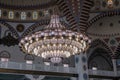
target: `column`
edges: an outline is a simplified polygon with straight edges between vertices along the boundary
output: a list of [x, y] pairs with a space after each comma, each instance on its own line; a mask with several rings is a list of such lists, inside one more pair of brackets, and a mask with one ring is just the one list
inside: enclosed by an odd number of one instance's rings
[[112, 59], [113, 66], [113, 70], [115, 74], [116, 77], [117, 75], [117, 68], [116, 59]]
[[86, 53], [80, 53], [80, 54], [75, 56], [75, 67], [77, 68], [78, 74], [78, 80], [88, 80], [88, 71], [87, 62], [87, 58]]

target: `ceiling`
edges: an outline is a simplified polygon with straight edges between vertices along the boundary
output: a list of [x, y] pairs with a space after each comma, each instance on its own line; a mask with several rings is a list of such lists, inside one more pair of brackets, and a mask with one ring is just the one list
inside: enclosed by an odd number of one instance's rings
[[32, 7], [37, 6], [41, 6], [46, 5], [50, 3], [56, 1], [54, 0], [7, 0], [9, 1], [0, 0], [0, 5], [5, 6], [3, 7], [7, 6], [18, 7], [27, 7], [34, 6]]
[[[84, 33], [85, 33], [87, 24], [86, 20], [87, 21], [89, 17], [89, 13], [91, 9], [91, 8], [93, 5], [93, 0], [7, 0], [9, 1], [0, 0], [0, 9], [5, 13], [9, 12], [10, 11], [14, 11], [15, 14], [14, 15], [15, 17], [19, 15], [21, 15], [22, 11], [26, 12], [27, 17], [28, 16], [33, 13], [31, 12], [37, 11], [41, 13], [42, 10], [43, 12], [46, 8], [48, 11], [48, 8], [53, 7], [51, 6], [57, 5], [57, 8], [58, 6], [60, 12], [65, 18], [69, 25], [72, 30], [76, 31], [80, 31]], [[10, 19], [9, 20], [7, 16], [2, 16], [1, 19], [11, 21], [15, 21], [13, 22], [17, 21], [22, 22], [28, 21], [27, 22], [41, 21], [39, 20], [44, 18], [42, 17], [37, 18], [39, 19], [33, 20], [32, 20], [31, 16], [29, 19], [29, 17], [25, 20], [21, 20], [19, 16], [19, 18]]]

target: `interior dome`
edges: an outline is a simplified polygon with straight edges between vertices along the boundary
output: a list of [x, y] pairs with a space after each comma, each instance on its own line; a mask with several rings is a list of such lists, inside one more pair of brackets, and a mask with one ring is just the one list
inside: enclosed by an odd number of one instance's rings
[[117, 15], [115, 16], [104, 17], [98, 20], [90, 26], [87, 30], [88, 35], [92, 36], [93, 38], [93, 36], [96, 37], [107, 37], [116, 36], [120, 35], [120, 18], [119, 20], [120, 16]]

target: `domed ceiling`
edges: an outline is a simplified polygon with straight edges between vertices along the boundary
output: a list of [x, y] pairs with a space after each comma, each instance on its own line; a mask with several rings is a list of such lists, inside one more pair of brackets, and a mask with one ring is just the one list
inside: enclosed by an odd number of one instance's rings
[[[47, 18], [48, 20], [50, 17], [51, 13], [50, 13], [52, 8], [56, 6], [58, 7], [61, 14], [61, 17], [62, 15], [67, 22], [68, 22], [69, 26], [71, 26], [71, 29], [77, 31], [82, 30], [83, 26], [86, 26], [86, 20], [87, 20], [89, 16], [88, 17], [88, 12], [91, 6], [92, 2], [89, 0], [83, 0], [85, 1], [81, 0], [7, 0], [9, 1], [0, 0], [0, 19], [3, 20], [9, 21], [12, 22], [34, 22], [42, 20]], [[83, 10], [82, 11], [81, 7], [84, 6]]]
[[[94, 22], [96, 23], [94, 23], [87, 29], [87, 33], [92, 37], [99, 37], [103, 38], [110, 37], [120, 36], [120, 16], [119, 15], [116, 15], [112, 16], [107, 16], [102, 18], [95, 21]], [[97, 17], [93, 20], [97, 19], [99, 17]]]
[[113, 2], [113, 6], [111, 6], [111, 7], [107, 5], [107, 0], [93, 0], [93, 5], [91, 9], [91, 12], [101, 12], [106, 11], [119, 10], [120, 6], [120, 0], [112, 0]]

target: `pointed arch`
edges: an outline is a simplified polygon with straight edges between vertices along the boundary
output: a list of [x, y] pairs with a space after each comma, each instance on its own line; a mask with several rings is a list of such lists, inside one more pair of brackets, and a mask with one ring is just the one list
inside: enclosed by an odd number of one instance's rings
[[13, 34], [18, 38], [19, 38], [19, 35], [15, 29], [9, 24], [4, 21], [0, 20], [0, 24], [1, 24], [8, 28], [12, 33]]
[[92, 41], [91, 44], [91, 45], [88, 50], [89, 51], [87, 55], [88, 55], [88, 58], [91, 54], [91, 52], [93, 52], [96, 48], [100, 48], [104, 49], [108, 52], [111, 57], [113, 56], [113, 55], [112, 51], [109, 47], [103, 40], [99, 39], [96, 39]]
[[[89, 47], [89, 51], [87, 55], [88, 57], [88, 65], [90, 69], [92, 62], [93, 64], [93, 60], [94, 61], [98, 62], [96, 64], [100, 62], [102, 63], [106, 62], [104, 63], [107, 63], [104, 65], [109, 66], [109, 70], [113, 70], [112, 57], [113, 54], [111, 49], [109, 47], [103, 40], [99, 39], [96, 39], [91, 42], [91, 46]], [[100, 66], [102, 67], [97, 66], [101, 69], [105, 67]], [[102, 62], [100, 60], [100, 59], [104, 61]], [[107, 67], [104, 68], [107, 69]]]
[[[48, 25], [50, 21], [50, 19], [46, 19], [48, 20], [43, 20], [38, 23], [36, 23], [27, 28], [21, 36], [21, 38], [31, 33], [32, 33], [36, 32], [34, 30], [39, 27], [41, 27], [41, 30], [43, 30], [45, 25]], [[66, 26], [66, 28], [70, 29], [69, 28], [69, 26], [71, 25], [69, 25], [63, 21], [59, 21], [62, 22], [60, 23]]]
[[[96, 50], [95, 48], [89, 57], [88, 60], [88, 65], [89, 69], [93, 67], [95, 66], [93, 65], [92, 64], [92, 63], [96, 63], [96, 66], [94, 67], [96, 67], [101, 70], [102, 69], [109, 70], [113, 70], [113, 67], [112, 58], [106, 50], [107, 49], [101, 48], [96, 48]], [[100, 65], [105, 65], [103, 66]]]
[[21, 38], [26, 36], [27, 35], [31, 33], [34, 33], [34, 30], [39, 27], [41, 27], [42, 30], [44, 28], [41, 26], [46, 25], [48, 24], [50, 20], [42, 20], [38, 23], [36, 23], [27, 28], [21, 36]]
[[86, 30], [90, 27], [92, 27], [90, 26], [99, 20], [105, 17], [117, 15], [120, 15], [120, 12], [118, 11], [109, 11], [111, 12], [107, 12], [101, 13], [94, 17], [89, 21], [87, 25]]
[[114, 56], [114, 58], [120, 58], [120, 42], [116, 49]]

